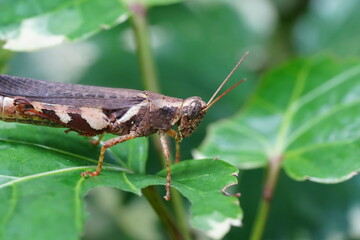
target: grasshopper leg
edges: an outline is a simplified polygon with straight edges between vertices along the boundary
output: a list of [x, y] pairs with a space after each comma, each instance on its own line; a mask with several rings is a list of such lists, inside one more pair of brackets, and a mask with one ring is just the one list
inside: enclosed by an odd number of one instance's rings
[[99, 145], [102, 140], [102, 139], [104, 135], [104, 133], [102, 133], [102, 134], [98, 136], [97, 140], [93, 139], [90, 139], [89, 142], [94, 145], [97, 146], [95, 145]]
[[180, 161], [181, 156], [180, 153], [181, 155], [180, 150], [180, 141], [176, 140], [175, 142], [176, 148], [175, 163], [179, 163]]
[[167, 172], [165, 190], [166, 188], [166, 194], [164, 197], [165, 200], [169, 201], [171, 197], [170, 194], [171, 178], [171, 174], [170, 163], [171, 165], [170, 158], [170, 154], [169, 149], [167, 144], [166, 139], [164, 132], [159, 132], [161, 147], [162, 145], [162, 149], [165, 156], [166, 164], [166, 168]]
[[139, 136], [134, 133], [131, 133], [126, 135], [117, 137], [107, 140], [101, 148], [100, 154], [96, 171], [86, 171], [81, 173], [81, 176], [84, 177], [89, 177], [98, 176], [100, 173], [102, 169], [103, 162], [106, 149], [118, 144], [129, 140], [135, 138]]
[[175, 130], [171, 129], [166, 132], [170, 137], [171, 137], [175, 139], [176, 154], [175, 155], [175, 163], [181, 162], [180, 161], [181, 156], [180, 147], [180, 143], [182, 140], [179, 136], [179, 135]]

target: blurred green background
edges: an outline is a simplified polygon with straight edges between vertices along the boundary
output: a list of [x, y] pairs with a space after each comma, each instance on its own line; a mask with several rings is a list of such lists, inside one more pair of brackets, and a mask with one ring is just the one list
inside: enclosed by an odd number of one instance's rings
[[[231, 81], [246, 77], [247, 81], [216, 104], [194, 134], [182, 143], [183, 159], [191, 158], [191, 151], [199, 146], [206, 133], [206, 127], [210, 123], [230, 116], [238, 112], [254, 90], [259, 78], [266, 70], [291, 58], [327, 52], [339, 58], [354, 58], [360, 56], [360, 0], [296, 0], [292, 1], [280, 0], [220, 0], [216, 1], [194, 0], [166, 6], [152, 7], [148, 13], [152, 43], [162, 93], [169, 96], [184, 98], [191, 96], [200, 96], [206, 101], [244, 53], [250, 50], [250, 54]], [[47, 80], [115, 87], [142, 89], [139, 70], [130, 22], [126, 21], [113, 29], [100, 32], [85, 41], [65, 44], [34, 52], [15, 54], [8, 67], [8, 74]], [[360, 205], [359, 197], [360, 178], [356, 177], [344, 183], [328, 185], [305, 182], [296, 182], [281, 174], [265, 233], [264, 239], [360, 239]], [[87, 199], [90, 215], [86, 228], [84, 239], [112, 239], [117, 235], [121, 239], [163, 239], [157, 218], [144, 200], [133, 197], [112, 189], [102, 188], [91, 192]], [[262, 189], [263, 169], [240, 171], [238, 189], [241, 193], [240, 202], [244, 212], [243, 226], [239, 228], [233, 227], [225, 239], [248, 239]], [[160, 168], [156, 154], [152, 148], [148, 169], [155, 172]], [[147, 234], [143, 236], [131, 223], [131, 219], [138, 224], [141, 218], [141, 230]]]

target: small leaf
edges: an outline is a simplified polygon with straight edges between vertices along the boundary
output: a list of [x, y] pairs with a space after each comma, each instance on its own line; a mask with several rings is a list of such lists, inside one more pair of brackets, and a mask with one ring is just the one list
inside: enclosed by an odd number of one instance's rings
[[[119, 161], [137, 170], [142, 171], [146, 156], [145, 151], [147, 143], [147, 138], [141, 138], [113, 146], [107, 155], [107, 161], [102, 172], [99, 176], [91, 178], [82, 178], [79, 174], [83, 171], [95, 169], [100, 147], [91, 145], [86, 138], [70, 133], [66, 137], [62, 129], [57, 129], [12, 123], [0, 122], [0, 239], [78, 239], [82, 232], [85, 216], [83, 198], [90, 189], [99, 186], [108, 186], [115, 187], [121, 190], [141, 195], [141, 189], [151, 185], [166, 185], [165, 170], [157, 175], [148, 175], [132, 172], [119, 166]], [[221, 190], [224, 186], [233, 184], [237, 181], [233, 176], [238, 170], [229, 164], [219, 160], [184, 161], [172, 166], [172, 187], [176, 188], [187, 197], [192, 204], [192, 225], [197, 228], [213, 235], [225, 234], [231, 225], [239, 225], [242, 214], [237, 198], [222, 195]], [[128, 160], [138, 162], [133, 164]]]
[[0, 39], [6, 41], [4, 48], [19, 51], [27, 51], [56, 45], [65, 41], [81, 39], [89, 36], [101, 30], [110, 28], [127, 19], [129, 13], [123, 2], [116, 0], [96, 0], [86, 1], [64, 0], [49, 1], [41, 0], [27, 1], [14, 0], [1, 3], [2, 13], [0, 19]]
[[[116, 0], [91, 0], [87, 1], [65, 0], [54, 0], [50, 1], [42, 0], [25, 1], [17, 0], [13, 0], [0, 3], [1, 14], [0, 19], [0, 40], [6, 41], [4, 48], [15, 51], [30, 51], [53, 46], [68, 41], [73, 41], [86, 38], [102, 30], [109, 29], [125, 21], [131, 13], [126, 5], [126, 1]], [[179, 0], [148, 0], [143, 3], [149, 6], [164, 5], [179, 2]]]
[[330, 183], [346, 180], [360, 170], [359, 154], [360, 122], [360, 63], [355, 61], [340, 63], [326, 56], [318, 56], [311, 58], [292, 61], [270, 72], [262, 79], [261, 84], [244, 111], [231, 119], [213, 125], [207, 138], [200, 148], [199, 153], [206, 156], [217, 156], [241, 168], [252, 168], [266, 165], [270, 159], [281, 157], [283, 161], [283, 165], [288, 175], [297, 180], [309, 179], [317, 182]]

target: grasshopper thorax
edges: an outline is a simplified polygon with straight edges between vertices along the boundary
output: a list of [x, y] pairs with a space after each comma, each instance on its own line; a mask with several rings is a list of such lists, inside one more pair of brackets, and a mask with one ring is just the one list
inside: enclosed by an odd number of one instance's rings
[[207, 112], [203, 110], [207, 107], [207, 104], [199, 97], [190, 97], [186, 99], [183, 102], [180, 115], [181, 116], [179, 120], [178, 130], [181, 138], [184, 138], [188, 136], [193, 132], [204, 117], [206, 113]]

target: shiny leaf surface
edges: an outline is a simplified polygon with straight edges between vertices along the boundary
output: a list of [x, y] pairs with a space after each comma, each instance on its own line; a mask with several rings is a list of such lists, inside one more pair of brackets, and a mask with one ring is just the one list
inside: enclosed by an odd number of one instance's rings
[[[147, 156], [144, 152], [147, 147], [147, 138], [141, 138], [112, 147], [107, 156], [107, 163], [99, 176], [91, 178], [83, 178], [79, 175], [82, 171], [91, 170], [96, 167], [96, 159], [99, 153], [99, 148], [90, 144], [85, 138], [71, 133], [66, 136], [61, 129], [57, 129], [1, 122], [0, 127], [1, 136], [0, 141], [0, 206], [0, 234], [3, 239], [76, 239], [81, 235], [85, 217], [83, 198], [90, 189], [100, 186], [108, 186], [136, 194], [141, 196], [141, 189], [150, 185], [164, 185], [166, 173], [162, 171], [157, 175], [148, 175], [136, 172], [142, 172], [142, 168], [133, 167], [144, 164], [134, 164], [134, 160], [145, 163]], [[242, 214], [236, 198], [224, 196], [220, 191], [226, 186], [237, 182], [233, 175], [237, 173], [237, 169], [225, 162], [218, 160], [183, 161], [172, 167], [172, 186], [180, 191], [192, 204], [192, 226], [211, 234], [225, 234], [230, 226], [240, 224]], [[131, 166], [134, 172], [120, 166], [119, 162]], [[46, 221], [47, 227], [43, 228]]]
[[206, 140], [200, 148], [201, 155], [210, 156], [217, 156], [241, 168], [251, 168], [265, 166], [270, 161], [277, 158], [282, 158], [283, 166], [288, 175], [297, 180], [309, 179], [313, 181], [325, 183], [332, 183], [346, 180], [355, 174], [360, 168], [359, 156], [360, 120], [359, 114], [360, 108], [360, 63], [355, 61], [341, 62], [323, 55], [310, 58], [291, 61], [265, 75], [260, 86], [249, 102], [246, 108], [239, 114], [231, 119], [213, 125]]

